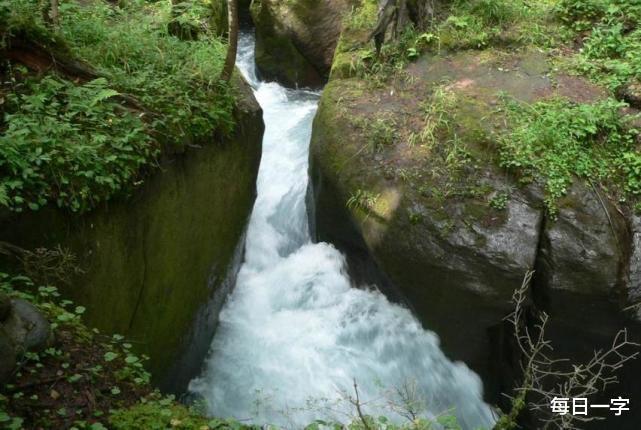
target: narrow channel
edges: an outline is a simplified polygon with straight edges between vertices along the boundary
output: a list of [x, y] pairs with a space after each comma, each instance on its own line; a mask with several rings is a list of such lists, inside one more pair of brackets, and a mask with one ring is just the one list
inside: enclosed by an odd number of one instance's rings
[[220, 322], [201, 376], [191, 382], [189, 390], [205, 399], [210, 415], [299, 429], [317, 419], [347, 421], [356, 413], [348, 398], [355, 397], [354, 380], [365, 413], [375, 416], [384, 415], [401, 422], [404, 414], [401, 404], [406, 400], [423, 405], [422, 416], [431, 417], [448, 412], [456, 416], [464, 429], [490, 428], [494, 420], [490, 407], [483, 402], [482, 384], [478, 376], [463, 364], [449, 361], [440, 350], [438, 336], [424, 329], [409, 310], [390, 302], [375, 289], [353, 288], [346, 271], [344, 256], [330, 244], [311, 242], [305, 204], [308, 175], [308, 151], [313, 119], [320, 94], [304, 90], [289, 90], [277, 84], [258, 81], [254, 67], [254, 40], [252, 34], [242, 34], [237, 65], [251, 85], [264, 112], [265, 132], [262, 157], [257, 186], [257, 198], [248, 228], [245, 259], [238, 276], [237, 284], [220, 315]]

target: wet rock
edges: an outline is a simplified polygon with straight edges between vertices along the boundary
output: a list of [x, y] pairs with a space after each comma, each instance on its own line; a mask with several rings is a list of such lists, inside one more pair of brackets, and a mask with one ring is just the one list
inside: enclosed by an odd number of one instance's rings
[[548, 220], [543, 231], [539, 261], [539, 273], [543, 278], [550, 295], [559, 290], [576, 294], [600, 296], [615, 299], [618, 293], [617, 288], [622, 286], [623, 277], [622, 270], [625, 265], [625, 250], [629, 242], [626, 221], [611, 203], [595, 189], [576, 180], [567, 195], [559, 203], [559, 212], [556, 220]]
[[350, 4], [349, 0], [299, 0], [288, 2], [273, 0], [257, 0], [252, 3], [251, 11], [256, 30], [256, 63], [259, 71], [266, 79], [274, 79], [288, 86], [316, 87], [322, 84], [329, 74], [336, 45], [340, 34], [342, 19]]
[[633, 318], [641, 323], [641, 217], [636, 215], [631, 218], [631, 234], [632, 232], [630, 259], [629, 263], [628, 294], [628, 309]]
[[47, 347], [51, 340], [52, 334], [50, 325], [48, 321], [36, 307], [28, 302], [21, 299], [13, 299], [11, 312], [8, 319], [2, 324], [5, 332], [17, 350], [22, 352], [27, 351], [38, 351]]

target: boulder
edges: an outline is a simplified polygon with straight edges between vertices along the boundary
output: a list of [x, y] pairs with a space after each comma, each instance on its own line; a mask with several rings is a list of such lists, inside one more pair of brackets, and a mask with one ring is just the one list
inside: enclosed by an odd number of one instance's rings
[[[499, 374], [497, 354], [506, 353], [495, 342], [501, 335], [502, 319], [514, 309], [510, 298], [528, 270], [536, 268], [533, 290], [534, 304], [552, 315], [549, 333], [561, 356], [580, 359], [589, 356], [595, 348], [606, 345], [620, 328], [627, 326], [634, 341], [640, 340], [641, 327], [625, 317], [624, 309], [641, 300], [641, 226], [637, 221], [633, 242], [625, 212], [592, 187], [577, 178], [566, 196], [558, 202], [558, 214], [554, 218], [544, 208], [542, 187], [536, 181], [524, 187], [522, 180], [499, 166], [495, 130], [491, 113], [497, 111], [499, 93], [530, 103], [545, 97], [557, 96], [587, 102], [599, 97], [599, 91], [574, 91], [578, 88], [593, 90], [592, 84], [577, 77], [555, 79], [558, 85], [553, 85], [544, 55], [528, 51], [495, 58], [493, 52], [465, 52], [425, 56], [405, 69], [410, 78], [375, 87], [358, 78], [333, 74], [323, 93], [313, 129], [310, 158], [315, 230], [319, 239], [331, 242], [347, 254], [352, 273], [358, 283], [375, 283], [412, 308], [425, 327], [439, 334], [444, 351], [453, 359], [463, 360], [483, 377], [490, 398], [514, 386]], [[445, 125], [432, 142], [412, 143], [435, 101], [441, 103]], [[454, 102], [448, 104], [442, 94], [450, 94]], [[639, 371], [639, 364], [630, 365], [633, 371]], [[465, 149], [457, 153], [456, 143]]]
[[350, 0], [300, 0], [283, 2], [278, 0], [256, 0], [252, 3], [251, 12], [256, 30], [256, 64], [259, 72], [264, 78], [278, 81], [288, 86], [316, 87], [322, 84], [328, 77], [334, 53], [342, 26], [342, 20], [350, 6]]
[[50, 325], [48, 321], [36, 307], [27, 301], [20, 299], [11, 299], [12, 306], [10, 314], [7, 320], [1, 323], [5, 333], [17, 351], [23, 352], [28, 351], [39, 351], [44, 349], [49, 345], [52, 338], [52, 333]]

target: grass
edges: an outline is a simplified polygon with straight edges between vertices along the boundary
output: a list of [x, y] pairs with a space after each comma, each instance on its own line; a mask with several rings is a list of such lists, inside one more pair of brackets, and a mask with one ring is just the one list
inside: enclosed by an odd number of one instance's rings
[[[79, 212], [90, 210], [98, 204], [141, 183], [149, 167], [153, 167], [162, 147], [181, 152], [191, 142], [205, 142], [233, 131], [235, 98], [232, 89], [218, 78], [224, 59], [226, 47], [214, 34], [202, 31], [196, 40], [184, 41], [170, 35], [167, 30], [171, 17], [169, 2], [148, 3], [136, 0], [117, 6], [98, 0], [87, 3], [65, 2], [60, 5], [61, 23], [59, 30], [52, 29], [43, 20], [37, 0], [0, 1], [0, 28], [3, 45], [10, 43], [12, 37], [29, 38], [91, 65], [100, 77], [89, 82], [52, 72], [38, 76], [18, 65], [5, 62], [2, 91], [6, 96], [0, 129], [0, 206], [13, 211], [36, 210], [51, 203], [63, 208]], [[210, 13], [208, 7], [193, 10]], [[193, 12], [186, 19], [194, 21]]]
[[172, 141], [180, 143], [180, 139], [188, 137], [196, 139], [206, 137], [215, 130], [230, 131], [233, 127], [232, 107], [234, 103], [227, 86], [218, 80], [227, 47], [216, 37], [205, 34], [195, 41], [183, 41], [167, 35], [167, 23], [169, 19], [169, 2], [148, 5], [144, 3], [119, 9], [98, 1], [91, 9], [70, 2], [65, 9], [68, 19], [62, 24], [62, 31], [67, 42], [75, 54], [109, 76], [110, 80], [115, 87], [138, 98], [147, 107], [160, 115], [154, 121], [154, 126], [159, 132], [170, 135]]
[[434, 25], [433, 32], [439, 36], [443, 49], [478, 49], [494, 46], [510, 46], [519, 47], [527, 45], [533, 45], [545, 47], [552, 45], [558, 32], [558, 27], [553, 18], [554, 0], [537, 0], [533, 1], [515, 0], [476, 0], [474, 1], [457, 1], [453, 3], [444, 20]]
[[421, 104], [421, 109], [424, 116], [424, 124], [422, 130], [417, 134], [417, 138], [412, 140], [412, 143], [418, 143], [432, 147], [436, 144], [438, 139], [445, 133], [451, 132], [452, 111], [456, 108], [457, 98], [455, 93], [448, 89], [447, 85], [438, 85], [434, 90], [431, 98]]
[[518, 172], [522, 181], [540, 180], [544, 185], [546, 193], [545, 202], [550, 213], [555, 214], [557, 200], [567, 192], [575, 176], [592, 183], [613, 184], [615, 188], [633, 196], [641, 196], [641, 155], [634, 149], [638, 131], [626, 123], [627, 119], [620, 114], [620, 109], [626, 105], [611, 98], [591, 104], [575, 104], [563, 99], [539, 101], [531, 106], [508, 101], [507, 106], [510, 129], [499, 136], [499, 142], [502, 165]]
[[641, 78], [641, 31], [638, 26], [641, 22], [641, 3], [622, 0], [562, 0], [557, 9], [559, 19], [564, 22], [569, 31], [569, 37], [578, 41], [580, 50], [571, 60], [569, 66], [615, 92], [624, 86]]

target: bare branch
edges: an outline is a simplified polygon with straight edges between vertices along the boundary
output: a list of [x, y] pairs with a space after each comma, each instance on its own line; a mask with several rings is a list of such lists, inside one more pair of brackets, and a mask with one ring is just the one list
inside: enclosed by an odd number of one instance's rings
[[[550, 341], [545, 338], [545, 330], [550, 317], [546, 313], [540, 312], [536, 323], [529, 329], [526, 319], [528, 291], [534, 272], [530, 271], [525, 275], [522, 285], [513, 293], [514, 311], [506, 319], [511, 325], [522, 359], [523, 383], [515, 391], [523, 401], [527, 398], [527, 408], [538, 413], [545, 429], [552, 428], [575, 429], [577, 423], [603, 419], [603, 417], [566, 414], [562, 415], [551, 413], [550, 404], [554, 398], [587, 398], [601, 392], [610, 385], [618, 383], [616, 372], [631, 360], [637, 358], [639, 344], [630, 341], [626, 329], [620, 330], [615, 336], [608, 350], [596, 350], [591, 359], [585, 363], [574, 363], [566, 358], [552, 359], [553, 347]], [[510, 417], [516, 418], [518, 411], [512, 410]], [[524, 406], [513, 400], [513, 410], [517, 405]]]

